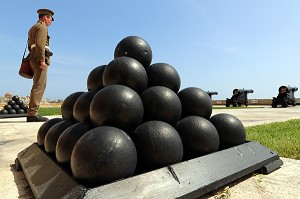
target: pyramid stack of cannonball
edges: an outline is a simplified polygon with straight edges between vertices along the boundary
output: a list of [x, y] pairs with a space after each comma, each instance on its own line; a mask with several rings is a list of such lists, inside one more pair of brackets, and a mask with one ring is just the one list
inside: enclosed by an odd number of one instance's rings
[[6, 115], [7, 114], [22, 114], [27, 113], [28, 106], [21, 100], [20, 99], [17, 95], [14, 95], [7, 103], [0, 112], [0, 114]]
[[180, 90], [181, 80], [179, 75], [174, 67], [168, 63], [152, 63], [152, 51], [149, 45], [143, 38], [136, 36], [128, 36], [120, 41], [115, 48], [114, 58], [111, 62], [95, 67], [89, 74], [87, 78], [87, 91], [80, 91], [72, 93], [66, 97], [61, 107], [62, 117], [49, 120], [42, 125], [38, 133], [38, 144], [45, 148], [46, 152], [55, 156], [56, 161], [60, 164], [68, 166], [72, 175], [86, 186], [91, 187], [97, 186], [111, 182], [189, 159], [215, 152], [223, 148], [245, 143], [245, 132], [244, 127], [240, 120], [232, 115], [220, 114], [212, 116], [212, 106], [211, 99], [205, 91], [196, 87], [190, 87]]

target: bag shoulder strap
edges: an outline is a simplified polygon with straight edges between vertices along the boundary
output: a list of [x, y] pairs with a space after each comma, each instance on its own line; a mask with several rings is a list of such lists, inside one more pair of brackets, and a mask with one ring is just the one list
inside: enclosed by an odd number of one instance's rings
[[24, 59], [27, 47], [28, 43], [28, 39], [26, 43], [26, 44], [23, 55], [23, 59]]

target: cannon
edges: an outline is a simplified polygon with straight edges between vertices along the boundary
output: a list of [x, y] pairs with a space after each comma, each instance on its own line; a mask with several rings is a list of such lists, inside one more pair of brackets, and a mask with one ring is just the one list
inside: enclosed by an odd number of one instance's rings
[[281, 105], [281, 107], [288, 107], [286, 106], [291, 105], [295, 106], [296, 104], [296, 100], [294, 96], [294, 93], [299, 89], [296, 87], [284, 86], [280, 86], [278, 90], [278, 94], [276, 99], [276, 97], [273, 97], [272, 104], [271, 106], [274, 108], [277, 108], [278, 105]]
[[243, 105], [248, 106], [248, 99], [247, 95], [248, 93], [252, 93], [255, 92], [251, 89], [234, 89], [233, 92], [233, 94], [231, 98], [226, 98], [226, 107], [232, 106], [235, 107]]
[[206, 91], [206, 93], [210, 96], [208, 97], [212, 98], [212, 95], [218, 95], [218, 92], [212, 91]]

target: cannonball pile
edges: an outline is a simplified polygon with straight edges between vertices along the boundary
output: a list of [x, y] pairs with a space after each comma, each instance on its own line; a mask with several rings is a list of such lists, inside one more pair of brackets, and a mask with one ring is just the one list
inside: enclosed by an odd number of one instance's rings
[[238, 118], [228, 114], [218, 114], [211, 117], [212, 111], [211, 99], [207, 93], [198, 87], [190, 87], [180, 90], [181, 80], [179, 75], [174, 67], [168, 63], [152, 63], [152, 51], [149, 45], [143, 38], [136, 36], [128, 36], [120, 41], [115, 48], [113, 60], [107, 64], [95, 67], [89, 74], [87, 78], [87, 91], [80, 91], [72, 93], [64, 100], [61, 107], [62, 117], [51, 119], [43, 124], [39, 129], [37, 138], [38, 144], [60, 164], [65, 166], [76, 179], [87, 187], [94, 187], [132, 176], [186, 160], [215, 152], [224, 148], [242, 144], [246, 139], [244, 126]]
[[19, 95], [15, 95], [7, 102], [6, 106], [5, 104], [2, 110], [1, 108], [0, 114], [6, 115], [7, 114], [22, 114], [27, 113], [28, 106], [17, 96]]

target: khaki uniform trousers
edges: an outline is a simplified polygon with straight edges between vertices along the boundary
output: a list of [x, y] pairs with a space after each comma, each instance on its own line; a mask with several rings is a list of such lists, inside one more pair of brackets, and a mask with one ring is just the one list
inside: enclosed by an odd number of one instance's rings
[[32, 69], [34, 73], [33, 80], [33, 84], [31, 89], [29, 107], [27, 113], [28, 116], [34, 116], [38, 115], [38, 112], [43, 95], [46, 88], [47, 79], [48, 67], [50, 66], [46, 66], [46, 68], [42, 70], [42, 69], [39, 68], [39, 63], [30, 60], [30, 64]]

